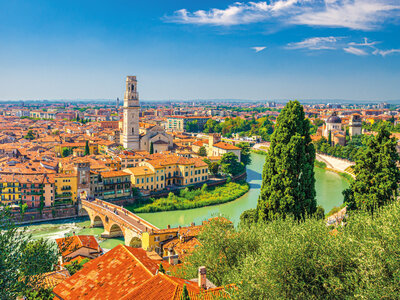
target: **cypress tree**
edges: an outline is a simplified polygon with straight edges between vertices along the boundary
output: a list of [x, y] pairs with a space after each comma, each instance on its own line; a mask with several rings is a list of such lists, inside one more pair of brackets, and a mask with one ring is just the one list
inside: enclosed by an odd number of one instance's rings
[[309, 131], [310, 127], [309, 121], [305, 117], [303, 108], [298, 101], [289, 101], [278, 117], [276, 126], [271, 138], [270, 148], [267, 154], [262, 176], [262, 185], [257, 207], [258, 215], [258, 220], [268, 220], [292, 215], [296, 219], [301, 219], [308, 215], [314, 214], [316, 210], [314, 167], [315, 154], [315, 150], [311, 140]]
[[85, 156], [90, 154], [89, 142], [87, 141], [86, 140], [85, 151]]
[[329, 130], [328, 141], [329, 146], [332, 146], [332, 135], [331, 130]]
[[181, 296], [181, 300], [190, 300], [190, 299], [186, 285], [186, 283], [183, 287], [182, 293]]
[[165, 270], [161, 262], [159, 265], [159, 267], [158, 271], [165, 274]]
[[153, 142], [151, 142], [150, 145], [149, 153], [152, 154], [154, 153], [154, 149]]
[[381, 126], [377, 135], [368, 141], [365, 150], [359, 152], [354, 170], [356, 178], [351, 184], [350, 188], [343, 191], [345, 203], [349, 209], [364, 209], [372, 213], [377, 208], [397, 198], [398, 183], [400, 180], [400, 171], [397, 166], [399, 160], [399, 156], [396, 150], [396, 143], [395, 139], [390, 137], [390, 133], [385, 126]]

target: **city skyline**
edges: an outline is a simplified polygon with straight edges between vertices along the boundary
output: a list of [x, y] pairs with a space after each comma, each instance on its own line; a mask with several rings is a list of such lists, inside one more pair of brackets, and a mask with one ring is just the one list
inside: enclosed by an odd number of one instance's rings
[[168, 3], [157, 1], [151, 5], [139, 2], [114, 1], [110, 3], [103, 1], [65, 2], [38, 1], [34, 4], [26, 1], [5, 2], [0, 4], [1, 11], [6, 12], [0, 21], [0, 39], [2, 46], [0, 50], [1, 79], [0, 100], [57, 99], [123, 99], [123, 77], [136, 73], [140, 82], [140, 100], [229, 99], [261, 100], [266, 99], [307, 99], [324, 100], [335, 99], [371, 101], [400, 100], [400, 91], [397, 86], [400, 76], [399, 2], [390, 0], [344, 1], [309, 1], [283, 0], [265, 2], [203, 1], [199, 2], [173, 1]]

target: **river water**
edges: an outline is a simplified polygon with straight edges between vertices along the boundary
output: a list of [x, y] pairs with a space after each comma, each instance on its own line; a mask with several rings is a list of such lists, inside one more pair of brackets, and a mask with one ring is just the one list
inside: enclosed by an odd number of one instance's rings
[[[247, 170], [247, 179], [250, 185], [250, 189], [248, 193], [236, 200], [225, 204], [187, 210], [150, 213], [143, 213], [138, 215], [156, 226], [160, 228], [164, 228], [168, 225], [174, 226], [183, 225], [188, 225], [192, 222], [199, 224], [204, 220], [214, 216], [222, 215], [227, 217], [237, 225], [241, 213], [245, 210], [256, 207], [261, 185], [261, 176], [263, 165], [265, 160], [265, 156], [258, 154], [252, 153], [252, 163]], [[47, 238], [52, 239], [62, 237], [71, 233], [94, 235], [98, 238], [101, 246], [106, 249], [110, 249], [123, 242], [123, 238], [101, 240], [99, 235], [103, 232], [103, 228], [89, 228], [90, 220], [82, 219], [70, 219], [62, 221], [55, 221], [27, 227], [27, 231], [32, 234], [33, 238]], [[324, 170], [319, 168], [315, 168], [317, 201], [318, 205], [322, 205], [327, 213], [335, 206], [341, 205], [343, 201], [342, 190], [348, 187], [348, 181], [334, 172]]]

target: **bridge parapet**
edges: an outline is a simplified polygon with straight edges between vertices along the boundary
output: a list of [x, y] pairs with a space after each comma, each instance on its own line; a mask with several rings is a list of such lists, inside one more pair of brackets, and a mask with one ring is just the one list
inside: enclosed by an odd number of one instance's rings
[[92, 226], [97, 226], [103, 224], [105, 231], [102, 235], [104, 237], [124, 236], [126, 245], [129, 245], [133, 237], [141, 237], [142, 233], [148, 231], [157, 230], [157, 227], [120, 206], [104, 201], [97, 199], [92, 201], [85, 200], [81, 200], [81, 206], [88, 212]]

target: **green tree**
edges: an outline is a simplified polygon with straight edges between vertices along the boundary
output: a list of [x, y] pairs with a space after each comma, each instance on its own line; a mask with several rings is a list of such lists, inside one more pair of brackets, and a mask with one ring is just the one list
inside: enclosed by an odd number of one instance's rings
[[202, 145], [199, 149], [198, 154], [199, 156], [206, 157], [207, 155], [207, 151], [205, 147], [203, 146]]
[[192, 121], [187, 122], [186, 127], [185, 125], [185, 130], [188, 132], [199, 132], [199, 128], [198, 121], [196, 120]]
[[219, 165], [220, 163], [221, 170], [223, 173], [228, 174], [234, 176], [242, 173], [245, 171], [245, 167], [243, 163], [239, 162], [237, 157], [234, 153], [230, 152], [228, 152], [223, 155], [221, 159]]
[[395, 139], [390, 137], [390, 132], [383, 126], [381, 126], [377, 135], [368, 141], [367, 146], [364, 150], [359, 153], [357, 161], [354, 167], [354, 173], [356, 178], [351, 184], [350, 188], [344, 191], [344, 202], [350, 209], [364, 209], [372, 213], [375, 209], [396, 199], [398, 194], [398, 183], [400, 180], [400, 171], [397, 165], [399, 160], [399, 156], [396, 150], [396, 143]]
[[149, 153], [152, 154], [154, 154], [154, 146], [152, 141], [150, 144], [150, 146]]
[[31, 242], [31, 236], [26, 233], [25, 229], [17, 228], [12, 221], [10, 211], [3, 206], [0, 210], [0, 299], [15, 299], [40, 285], [43, 279], [39, 274], [51, 271], [53, 266], [57, 261], [57, 253], [52, 245], [42, 240]]
[[27, 208], [29, 206], [25, 203], [22, 202], [22, 200], [19, 204], [20, 210], [21, 221], [23, 221], [24, 216]]
[[85, 150], [84, 155], [87, 156], [85, 155], [90, 155], [89, 141], [87, 140], [86, 139]]
[[241, 159], [240, 159], [242, 163], [246, 166], [249, 166], [247, 165], [251, 164], [251, 157], [250, 144], [246, 142], [242, 142], [235, 145], [240, 148], [241, 148]]
[[219, 172], [220, 164], [217, 162], [211, 162], [208, 166], [209, 171], [212, 175], [217, 176]]
[[24, 136], [24, 138], [29, 140], [33, 140], [35, 139], [35, 135], [32, 130], [28, 130], [27, 134]]
[[161, 264], [160, 262], [158, 272], [163, 273], [165, 274], [165, 270], [163, 264], [162, 266], [162, 262]]
[[332, 133], [330, 129], [329, 131], [328, 138], [328, 142], [329, 146], [332, 146]]
[[62, 157], [66, 157], [70, 155], [72, 151], [71, 149], [67, 147], [63, 147], [62, 150]]
[[65, 266], [65, 267], [72, 276], [74, 274], [83, 268], [83, 265], [89, 261], [91, 261], [87, 258], [86, 258], [79, 262], [76, 261], [76, 260], [66, 265]]
[[309, 131], [310, 126], [309, 122], [305, 117], [303, 108], [298, 101], [289, 101], [278, 117], [274, 132], [272, 136], [270, 147], [266, 157], [266, 161], [263, 168], [261, 194], [260, 194], [257, 207], [260, 220], [267, 220], [292, 215], [297, 219], [301, 219], [308, 215], [313, 215], [316, 209], [314, 168], [315, 150], [310, 138]]
[[182, 300], [190, 300], [189, 294], [185, 283], [182, 290], [181, 299]]

